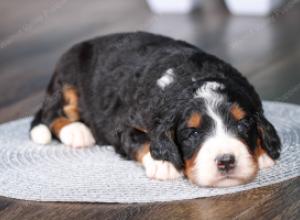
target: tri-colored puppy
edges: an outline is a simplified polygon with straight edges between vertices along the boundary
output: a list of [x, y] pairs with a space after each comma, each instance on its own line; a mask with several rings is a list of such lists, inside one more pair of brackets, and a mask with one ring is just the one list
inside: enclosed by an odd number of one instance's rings
[[42, 107], [35, 116], [30, 133], [33, 141], [40, 144], [48, 144], [53, 136], [66, 145], [73, 147], [88, 147], [94, 145], [113, 145], [117, 152], [129, 159], [137, 161], [144, 165], [147, 177], [163, 180], [178, 178], [183, 174], [194, 183], [203, 186], [229, 186], [241, 184], [251, 181], [256, 175], [259, 168], [272, 166], [280, 154], [280, 140], [274, 128], [264, 116], [261, 101], [254, 89], [239, 72], [228, 64], [188, 43], [149, 33], [138, 32], [108, 35], [77, 44], [63, 55], [57, 65], [51, 81]]

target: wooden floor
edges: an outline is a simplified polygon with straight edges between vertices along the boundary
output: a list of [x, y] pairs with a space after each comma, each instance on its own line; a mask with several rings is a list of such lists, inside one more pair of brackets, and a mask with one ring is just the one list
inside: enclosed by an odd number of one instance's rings
[[[4, 122], [33, 114], [39, 107], [54, 66], [61, 53], [74, 43], [95, 36], [113, 32], [143, 30], [159, 33], [182, 39], [195, 44], [207, 51], [218, 56], [231, 63], [241, 71], [254, 85], [263, 99], [282, 101], [300, 104], [300, 6], [299, 1], [291, 0], [281, 9], [268, 18], [240, 17], [231, 16], [221, 5], [212, 1], [205, 1], [203, 8], [190, 15], [152, 15], [144, 2], [140, 0], [128, 0], [124, 1], [110, 0], [91, 0], [87, 1], [73, 0], [42, 0], [38, 1], [28, 0], [21, 1], [13, 0], [0, 2], [0, 122]], [[45, 203], [22, 201], [0, 197], [0, 219], [145, 219], [300, 219], [300, 178], [296, 178], [280, 184], [230, 195], [176, 202], [144, 204], [106, 204], [70, 203]]]

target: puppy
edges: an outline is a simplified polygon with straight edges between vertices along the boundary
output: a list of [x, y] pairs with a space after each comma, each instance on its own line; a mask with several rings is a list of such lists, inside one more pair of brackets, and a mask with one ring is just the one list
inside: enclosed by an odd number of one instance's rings
[[158, 35], [142, 32], [113, 34], [80, 43], [74, 46], [62, 56], [55, 69], [54, 74], [49, 84], [44, 102], [32, 121], [30, 134], [33, 141], [40, 144], [48, 144], [53, 136], [64, 144], [73, 148], [86, 147], [94, 145], [113, 145], [117, 152], [128, 159], [137, 161], [143, 165], [148, 177], [161, 180], [173, 179], [185, 175], [189, 180], [198, 185], [213, 187], [233, 186], [249, 182], [256, 176], [258, 169], [272, 166], [275, 160], [279, 158], [281, 145], [280, 140], [272, 124], [265, 118], [260, 98], [248, 81], [233, 67], [217, 58], [204, 52], [198, 48], [185, 42]]

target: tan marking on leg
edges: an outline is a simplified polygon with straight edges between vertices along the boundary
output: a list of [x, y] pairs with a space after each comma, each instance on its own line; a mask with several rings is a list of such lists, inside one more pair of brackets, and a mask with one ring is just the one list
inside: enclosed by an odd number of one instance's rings
[[60, 117], [56, 119], [50, 124], [50, 130], [54, 133], [56, 137], [59, 137], [60, 130], [65, 126], [73, 122], [71, 121], [67, 118], [63, 117]]
[[142, 163], [143, 158], [146, 154], [150, 152], [150, 143], [146, 143], [144, 144], [140, 147], [136, 153], [135, 157], [138, 162]]
[[245, 118], [246, 114], [246, 112], [237, 104], [235, 103], [231, 106], [230, 111], [232, 115], [237, 121], [242, 119]]
[[79, 99], [78, 93], [75, 87], [74, 86], [66, 85], [65, 85], [63, 89], [63, 95], [65, 103], [63, 109], [63, 110], [67, 117], [68, 118], [72, 121], [78, 121], [80, 118], [78, 106], [78, 97]]
[[192, 183], [196, 183], [194, 171], [195, 161], [198, 151], [194, 153], [191, 159], [185, 161], [184, 174]]
[[193, 112], [192, 114], [187, 121], [187, 126], [190, 128], [196, 128], [200, 127], [201, 122], [202, 118], [199, 112]]
[[64, 106], [63, 110], [66, 115], [70, 121], [78, 121], [80, 119], [77, 107], [68, 105], [66, 106]]
[[261, 141], [258, 137], [257, 142], [257, 147], [255, 151], [255, 155], [256, 159], [260, 156], [266, 152], [262, 149], [261, 145]]

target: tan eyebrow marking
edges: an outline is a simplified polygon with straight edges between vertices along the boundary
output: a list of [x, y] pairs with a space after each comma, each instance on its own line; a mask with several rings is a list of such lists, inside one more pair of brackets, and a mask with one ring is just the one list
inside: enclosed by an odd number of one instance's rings
[[200, 127], [201, 122], [202, 118], [200, 113], [198, 112], [193, 112], [189, 118], [187, 122], [187, 126], [190, 128], [196, 128]]
[[241, 120], [241, 119], [245, 118], [246, 114], [246, 112], [237, 104], [235, 103], [231, 106], [230, 111], [231, 115], [237, 120]]

